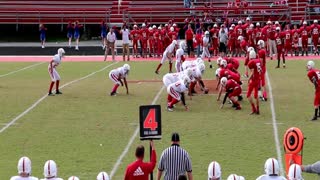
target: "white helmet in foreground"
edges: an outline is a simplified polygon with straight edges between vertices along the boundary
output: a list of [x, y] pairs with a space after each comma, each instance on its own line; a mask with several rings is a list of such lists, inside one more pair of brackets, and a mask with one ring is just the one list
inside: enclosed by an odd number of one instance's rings
[[300, 165], [296, 164], [292, 164], [289, 169], [288, 176], [288, 180], [303, 180], [302, 173], [302, 171]]
[[239, 178], [239, 180], [244, 180], [246, 179], [242, 176], [238, 176]]
[[228, 63], [227, 62], [225, 59], [222, 59], [220, 63], [221, 66], [225, 68], [226, 68]]
[[184, 75], [183, 75], [182, 79], [185, 86], [188, 87], [191, 81], [191, 80], [188, 76]]
[[257, 43], [260, 48], [264, 48], [265, 46], [265, 44], [263, 40], [259, 40], [258, 43]]
[[45, 163], [44, 168], [44, 176], [45, 178], [49, 178], [56, 177], [57, 175], [57, 167], [56, 163], [52, 160], [49, 160]]
[[63, 57], [65, 53], [65, 50], [62, 48], [59, 48], [57, 53], [59, 53], [57, 54], [61, 57]]
[[72, 176], [67, 179], [69, 180], [81, 180], [79, 178], [75, 176]]
[[191, 68], [187, 68], [184, 72], [185, 75], [189, 77], [192, 75], [192, 69]]
[[308, 61], [307, 64], [307, 70], [309, 70], [313, 69], [315, 65], [314, 61]]
[[209, 31], [205, 31], [205, 35], [209, 35], [210, 34]]
[[252, 47], [248, 47], [247, 50], [247, 52], [254, 51], [254, 48]]
[[239, 176], [235, 174], [232, 174], [228, 176], [227, 180], [240, 180]]
[[201, 58], [197, 58], [196, 61], [198, 65], [202, 63], [204, 63], [202, 59]]
[[130, 65], [128, 64], [124, 64], [123, 66], [124, 70], [129, 71], [130, 71]]
[[175, 40], [173, 40], [172, 43], [175, 47], [177, 45], [177, 41]]
[[110, 179], [107, 173], [105, 172], [100, 172], [97, 177], [97, 180], [110, 180]]
[[266, 175], [279, 175], [279, 171], [280, 173], [279, 169], [280, 169], [278, 161], [274, 158], [269, 158], [265, 163], [265, 171]]
[[222, 57], [218, 57], [217, 61], [217, 65], [220, 65], [221, 64], [221, 60], [223, 60], [223, 58]]
[[227, 78], [226, 77], [222, 77], [220, 81], [220, 82], [222, 86], [226, 86], [227, 80]]
[[243, 39], [243, 36], [239, 36], [238, 39], [240, 41], [244, 40]]
[[219, 77], [220, 75], [221, 68], [217, 68], [215, 72], [216, 77]]
[[220, 180], [221, 178], [221, 168], [219, 163], [215, 161], [214, 161], [210, 163], [208, 167], [208, 178], [214, 179], [218, 179]]
[[255, 59], [256, 57], [256, 52], [253, 50], [249, 52], [249, 59]]
[[203, 63], [199, 64], [198, 63], [198, 67], [202, 75], [204, 73], [205, 69], [205, 64]]
[[23, 157], [19, 159], [17, 168], [18, 170], [18, 174], [29, 174], [30, 176], [31, 172], [31, 160], [27, 157]]

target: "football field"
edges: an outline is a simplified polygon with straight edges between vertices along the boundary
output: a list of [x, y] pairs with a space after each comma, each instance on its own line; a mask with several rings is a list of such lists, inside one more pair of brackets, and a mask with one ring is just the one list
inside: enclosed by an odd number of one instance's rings
[[[174, 112], [167, 112], [165, 108], [167, 94], [162, 82], [162, 77], [168, 70], [168, 64], [163, 65], [159, 76], [153, 72], [159, 62], [129, 62], [131, 69], [128, 77], [129, 83], [129, 96], [125, 92], [125, 88], [119, 87], [117, 96], [111, 97], [109, 94], [113, 85], [108, 76], [109, 71], [124, 64], [123, 62], [63, 62], [58, 68], [61, 78], [62, 95], [46, 96], [50, 80], [47, 70], [48, 63], [34, 62], [0, 62], [0, 179], [8, 179], [17, 173], [17, 162], [20, 157], [27, 156], [31, 158], [33, 175], [37, 177], [43, 177], [43, 164], [50, 159], [55, 160], [59, 169], [59, 176], [65, 179], [71, 175], [75, 175], [84, 180], [95, 179], [99, 171], [106, 171], [115, 180], [123, 179], [125, 169], [128, 164], [135, 160], [134, 154], [136, 146], [140, 144], [145, 145], [148, 154], [148, 143], [139, 140], [139, 105], [160, 104], [162, 108], [162, 139], [155, 142], [157, 153], [157, 160], [159, 160], [162, 150], [170, 146], [171, 133], [176, 132], [180, 133], [181, 146], [189, 152], [192, 160], [194, 180], [207, 179], [207, 169], [210, 162], [214, 160], [219, 162], [222, 168], [222, 176], [225, 180], [232, 172], [251, 180], [264, 173], [264, 161], [270, 157], [284, 157], [283, 146], [283, 135], [289, 127], [299, 127], [307, 138], [303, 153], [303, 160], [304, 164], [312, 163], [320, 159], [319, 149], [320, 145], [319, 120], [314, 122], [309, 121], [313, 115], [313, 99], [314, 89], [306, 75], [306, 61], [290, 60], [286, 63], [287, 68], [275, 69], [276, 61], [268, 61], [268, 73], [273, 96], [260, 104], [260, 115], [249, 115], [251, 108], [246, 98], [241, 102], [242, 110], [236, 112], [228, 103], [221, 109], [215, 93], [206, 95], [196, 95], [185, 99], [191, 111], [186, 112], [181, 104], [177, 104]], [[213, 70], [206, 64], [206, 70], [204, 79], [215, 79]], [[305, 179], [314, 180], [319, 178], [315, 175], [303, 174]], [[316, 67], [320, 67], [320, 61], [315, 61]], [[247, 91], [246, 82], [242, 90]], [[244, 69], [241, 64], [240, 71]], [[274, 114], [271, 113], [274, 106]], [[284, 166], [284, 160], [280, 160]]]

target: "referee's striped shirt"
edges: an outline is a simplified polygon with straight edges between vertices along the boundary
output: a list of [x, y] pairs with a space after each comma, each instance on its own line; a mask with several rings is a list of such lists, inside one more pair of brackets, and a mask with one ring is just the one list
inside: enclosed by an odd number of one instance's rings
[[161, 155], [159, 165], [158, 163], [158, 168], [160, 171], [164, 171], [165, 175], [164, 176], [164, 180], [178, 180], [178, 176], [187, 172], [192, 172], [192, 167], [190, 158], [188, 152], [183, 149], [177, 144], [173, 144], [172, 146], [164, 150]]

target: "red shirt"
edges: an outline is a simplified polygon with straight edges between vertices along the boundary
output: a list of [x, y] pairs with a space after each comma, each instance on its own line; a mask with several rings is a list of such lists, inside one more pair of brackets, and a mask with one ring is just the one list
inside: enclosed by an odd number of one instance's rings
[[292, 40], [292, 31], [289, 29], [288, 28], [285, 32], [285, 43], [286, 45], [290, 45]]
[[312, 32], [311, 30], [312, 38], [315, 39], [319, 38], [319, 35], [320, 25], [313, 24], [311, 27]]
[[186, 40], [193, 40], [193, 30], [191, 29], [189, 29], [185, 32], [186, 36]]
[[285, 36], [285, 33], [281, 32], [277, 33], [276, 33], [275, 37], [277, 38], [275, 39], [276, 41], [277, 48], [282, 48], [283, 47], [283, 43], [282, 40]]
[[151, 157], [151, 161], [148, 163], [142, 161], [142, 159], [139, 159], [132, 163], [128, 165], [127, 170], [126, 168], [125, 176], [124, 180], [148, 180], [149, 178], [149, 174], [154, 170], [156, 163], [156, 154], [155, 150], [152, 150]]
[[309, 29], [307, 26], [304, 26], [300, 28], [300, 32], [299, 30], [302, 40], [307, 40], [308, 39], [308, 35]]
[[231, 57], [227, 59], [227, 62], [232, 64], [234, 69], [237, 70], [239, 67], [239, 61], [238, 60]]
[[260, 49], [258, 52], [258, 56], [261, 62], [262, 62], [262, 66], [265, 67], [266, 67], [266, 50], [264, 49]]
[[274, 40], [277, 38], [275, 37], [276, 33], [275, 28], [271, 27], [267, 29], [267, 36], [270, 40]]
[[240, 75], [228, 69], [224, 68], [222, 68], [220, 72], [220, 78], [225, 77], [228, 79], [232, 79], [236, 81], [236, 82], [240, 82]]
[[140, 32], [142, 41], [143, 40], [147, 40], [148, 38], [148, 33], [149, 33], [148, 29], [141, 29]]
[[139, 30], [132, 30], [130, 34], [132, 35], [134, 41], [135, 41], [139, 40], [140, 36], [140, 34]]
[[249, 69], [253, 70], [253, 74], [251, 78], [253, 82], [254, 81], [256, 82], [260, 81], [260, 79], [262, 71], [262, 66], [261, 68], [262, 64], [261, 61], [258, 59], [253, 59], [249, 61], [248, 66]]
[[229, 79], [226, 84], [226, 88], [225, 86], [227, 92], [228, 90], [231, 91], [237, 88], [240, 88], [240, 86], [235, 80], [231, 79]]
[[257, 27], [255, 30], [256, 38], [257, 42], [258, 41], [262, 39], [262, 32], [261, 28]]
[[177, 36], [177, 32], [173, 31], [170, 31], [168, 34], [169, 37], [171, 41], [178, 39], [176, 38]]
[[244, 41], [241, 41], [240, 46], [242, 49], [246, 51], [247, 49], [248, 44], [246, 40], [242, 40]]
[[293, 28], [292, 33], [293, 42], [298, 43], [299, 37], [299, 30], [298, 29], [294, 29]]
[[236, 33], [237, 37], [245, 35], [244, 34], [243, 29], [241, 25], [237, 25], [235, 28]]

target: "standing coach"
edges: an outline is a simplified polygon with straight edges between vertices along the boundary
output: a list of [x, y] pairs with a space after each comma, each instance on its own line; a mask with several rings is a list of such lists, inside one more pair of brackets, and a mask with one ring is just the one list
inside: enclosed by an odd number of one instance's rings
[[193, 180], [191, 160], [187, 151], [180, 147], [180, 141], [179, 134], [177, 133], [173, 133], [172, 135], [171, 142], [172, 140], [172, 145], [163, 151], [160, 160], [158, 167], [158, 169], [157, 180], [160, 180], [163, 172], [165, 172], [164, 179], [165, 180], [178, 180], [179, 175], [184, 175], [187, 171], [188, 178], [189, 180]]

